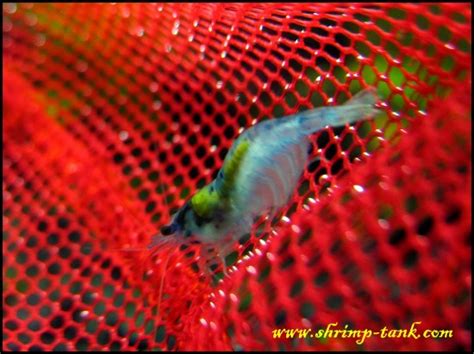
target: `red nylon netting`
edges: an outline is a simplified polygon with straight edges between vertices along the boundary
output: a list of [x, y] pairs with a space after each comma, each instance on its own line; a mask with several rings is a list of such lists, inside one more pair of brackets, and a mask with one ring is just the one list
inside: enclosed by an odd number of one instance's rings
[[[167, 4], [81, 4], [73, 5], [3, 4], [3, 225], [3, 349], [68, 349], [318, 349], [467, 349], [471, 347], [470, 197], [471, 167], [470, 109], [471, 10], [469, 4], [409, 5], [311, 4]], [[195, 190], [212, 179], [239, 130], [265, 118], [278, 117], [317, 106], [342, 103], [366, 86], [376, 86], [383, 101], [384, 115], [348, 128], [329, 129], [314, 135], [311, 159], [291, 204], [282, 213], [282, 220], [256, 225], [251, 238], [235, 249], [241, 254], [224, 281], [200, 276], [193, 263], [195, 249], [173, 253], [167, 268], [162, 302], [158, 311], [158, 297], [164, 253], [148, 258], [146, 252], [123, 252], [116, 248], [142, 247]], [[453, 338], [437, 339], [369, 338], [360, 346], [351, 338], [273, 339], [273, 328], [323, 328], [336, 321], [339, 329], [404, 329], [421, 320], [420, 329], [453, 329]]]

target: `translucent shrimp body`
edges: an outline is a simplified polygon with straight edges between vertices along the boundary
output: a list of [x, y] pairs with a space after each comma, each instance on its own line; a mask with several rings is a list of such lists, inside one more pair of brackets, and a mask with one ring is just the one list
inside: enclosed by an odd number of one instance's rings
[[374, 105], [378, 99], [374, 89], [367, 89], [357, 94], [343, 105], [318, 108], [278, 119], [264, 121], [244, 131], [234, 142], [225, 159], [216, 179], [197, 192], [183, 205], [173, 217], [172, 222], [161, 230], [161, 235], [155, 236], [150, 247], [166, 243], [199, 243], [214, 246], [223, 253], [239, 238], [250, 231], [255, 218], [269, 212], [271, 216], [288, 203], [308, 162], [309, 135], [328, 126], [335, 127], [353, 123], [373, 116], [378, 112]]

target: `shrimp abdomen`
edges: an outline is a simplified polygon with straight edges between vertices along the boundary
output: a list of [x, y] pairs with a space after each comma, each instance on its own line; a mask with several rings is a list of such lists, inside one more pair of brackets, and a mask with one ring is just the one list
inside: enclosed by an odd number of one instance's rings
[[233, 196], [234, 208], [242, 209], [243, 212], [256, 216], [269, 209], [282, 207], [288, 202], [307, 163], [307, 153], [309, 141], [306, 137], [301, 138], [277, 137], [269, 135], [267, 140], [259, 139], [251, 146], [238, 177], [238, 182]]

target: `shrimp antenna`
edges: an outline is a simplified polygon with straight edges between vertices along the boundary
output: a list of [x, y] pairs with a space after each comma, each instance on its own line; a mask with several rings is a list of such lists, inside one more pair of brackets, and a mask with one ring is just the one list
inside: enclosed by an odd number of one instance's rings
[[166, 274], [166, 269], [168, 265], [169, 260], [171, 257], [172, 253], [168, 253], [168, 254], [164, 262], [162, 271], [159, 290], [158, 301], [158, 312], [161, 316], [161, 312], [160, 309], [162, 296], [163, 292], [164, 282]]
[[[153, 236], [151, 241], [146, 248], [151, 251], [151, 255], [155, 254], [160, 247], [164, 245], [168, 245], [174, 241], [173, 236], [168, 237], [164, 237], [172, 234], [170, 226], [163, 227], [161, 232], [154, 236]], [[161, 276], [158, 297], [158, 302], [157, 309], [160, 316], [162, 318], [161, 309], [161, 304], [164, 287], [165, 280], [166, 276], [166, 272], [171, 255], [175, 252], [169, 252], [164, 261], [163, 266], [161, 273]], [[162, 177], [165, 171], [161, 171], [160, 175], [160, 179], [159, 186], [162, 192], [162, 196], [164, 203], [169, 212], [170, 210], [170, 206], [167, 200], [167, 195], [166, 197], [165, 190], [164, 180]], [[158, 328], [157, 326], [154, 332], [154, 339], [156, 336], [156, 332]]]

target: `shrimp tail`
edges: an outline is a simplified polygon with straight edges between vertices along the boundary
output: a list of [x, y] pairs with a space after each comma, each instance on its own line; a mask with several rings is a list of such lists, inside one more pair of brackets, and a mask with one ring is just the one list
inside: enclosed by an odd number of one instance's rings
[[304, 135], [313, 133], [327, 126], [336, 127], [354, 123], [358, 121], [370, 118], [381, 112], [375, 107], [378, 97], [375, 88], [368, 88], [358, 93], [344, 104], [337, 106], [328, 106], [306, 111], [295, 115], [296, 121], [299, 126], [299, 132]]

